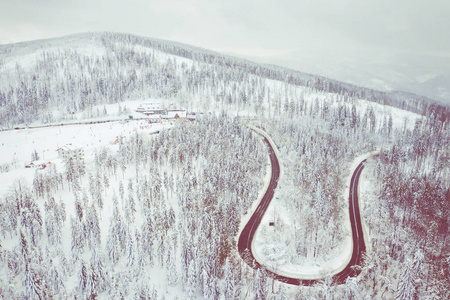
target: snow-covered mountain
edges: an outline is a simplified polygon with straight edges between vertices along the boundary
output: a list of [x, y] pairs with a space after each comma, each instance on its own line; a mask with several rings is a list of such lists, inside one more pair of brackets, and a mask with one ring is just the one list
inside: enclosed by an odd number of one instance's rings
[[[213, 98], [223, 104], [235, 104], [235, 99], [239, 99], [238, 110], [249, 104], [248, 99], [259, 97], [251, 86], [255, 86], [255, 80], [273, 80], [295, 86], [362, 99], [419, 113], [425, 112], [431, 101], [425, 97], [412, 94], [384, 92], [355, 85], [316, 75], [312, 75], [272, 65], [264, 65], [247, 60], [179, 43], [125, 34], [109, 33], [89, 33], [72, 35], [66, 37], [7, 45], [0, 45], [0, 125], [10, 127], [16, 124], [29, 124], [38, 120], [45, 123], [61, 120], [99, 104], [117, 103], [126, 100], [149, 97], [160, 98], [170, 98], [181, 101], [184, 106], [199, 107], [199, 98], [203, 109], [210, 110]], [[369, 72], [364, 81], [364, 76], [359, 76], [359, 82], [389, 90], [386, 81], [381, 79], [373, 80], [373, 76]], [[431, 88], [447, 77], [435, 78], [430, 75], [422, 79]], [[319, 64], [312, 64], [309, 69], [315, 73], [324, 73]], [[349, 82], [355, 71], [348, 70]], [[329, 70], [339, 73], [339, 68]], [[330, 59], [325, 65], [331, 63]], [[396, 78], [394, 73], [391, 78]], [[296, 66], [289, 64], [291, 68]]]
[[[450, 157], [450, 108], [431, 102], [427, 98], [404, 92], [384, 92], [276, 66], [262, 64], [178, 43], [118, 33], [88, 33], [53, 39], [0, 46], [0, 299], [245, 299], [253, 295], [259, 299], [354, 299], [367, 295], [372, 299], [417, 298], [450, 297], [448, 276], [450, 245], [448, 224], [450, 207], [445, 197], [450, 194], [448, 161]], [[254, 247], [260, 264], [278, 272], [326, 278], [319, 284], [307, 288], [291, 286], [271, 279], [264, 270], [238, 252], [236, 241], [246, 222], [258, 208], [257, 203], [271, 179], [269, 154], [260, 136], [248, 127], [264, 131], [273, 142], [280, 162], [280, 178], [271, 203], [255, 235]], [[352, 247], [348, 198], [353, 171], [363, 158], [382, 148], [361, 167], [360, 207], [367, 236], [367, 259], [354, 269], [360, 274], [337, 286], [328, 277], [345, 264]], [[144, 120], [134, 116], [133, 110], [145, 101], [157, 102], [167, 109], [171, 106], [197, 112], [195, 120]], [[446, 80], [417, 71], [416, 76], [424, 82]]]
[[265, 57], [247, 57], [249, 59], [263, 63], [278, 65], [311, 74], [315, 74], [356, 85], [383, 91], [403, 91], [420, 95], [445, 103], [450, 104], [450, 57], [408, 54], [401, 54], [389, 55], [377, 52], [360, 54], [330, 57], [319, 53], [305, 53], [301, 50], [277, 56]]

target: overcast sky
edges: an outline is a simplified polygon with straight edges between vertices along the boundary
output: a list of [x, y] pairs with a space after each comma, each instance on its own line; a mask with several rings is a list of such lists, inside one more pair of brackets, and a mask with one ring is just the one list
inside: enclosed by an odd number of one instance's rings
[[0, 44], [5, 44], [82, 32], [109, 31], [130, 33], [150, 37], [172, 40], [220, 51], [254, 56], [275, 55], [299, 50], [307, 53], [341, 55], [346, 53], [403, 52], [450, 56], [450, 0], [444, 0], [295, 0], [178, 0], [2, 0], [2, 8], [0, 12]]

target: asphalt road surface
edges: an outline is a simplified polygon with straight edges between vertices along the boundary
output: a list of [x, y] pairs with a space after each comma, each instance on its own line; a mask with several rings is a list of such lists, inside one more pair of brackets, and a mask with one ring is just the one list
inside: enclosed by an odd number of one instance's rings
[[[252, 241], [259, 225], [270, 203], [273, 198], [280, 174], [280, 169], [278, 160], [272, 147], [268, 140], [264, 136], [264, 140], [268, 147], [272, 171], [270, 182], [264, 195], [257, 208], [247, 223], [239, 236], [238, 245], [238, 250], [240, 255], [245, 262], [255, 269], [264, 268], [267, 275], [279, 281], [294, 285], [312, 285], [318, 283], [322, 279], [302, 279], [283, 276], [267, 269], [254, 258], [251, 247]], [[366, 251], [358, 202], [358, 184], [360, 175], [364, 167], [364, 159], [357, 167], [354, 172], [351, 179], [349, 197], [349, 210], [353, 244], [353, 249], [351, 258], [347, 266], [340, 272], [332, 276], [333, 282], [337, 284], [344, 284], [348, 277], [357, 276], [360, 272], [359, 268], [354, 267], [362, 264], [362, 254]]]

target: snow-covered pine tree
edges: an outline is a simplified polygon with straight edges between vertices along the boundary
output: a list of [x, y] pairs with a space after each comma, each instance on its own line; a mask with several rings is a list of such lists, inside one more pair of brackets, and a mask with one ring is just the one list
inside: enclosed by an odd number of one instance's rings
[[113, 264], [117, 263], [120, 257], [120, 252], [118, 248], [118, 241], [117, 234], [116, 230], [117, 230], [114, 218], [114, 216], [111, 216], [110, 221], [109, 229], [107, 238], [107, 242], [106, 246], [108, 255], [108, 257]]
[[232, 299], [232, 298], [234, 294], [234, 278], [230, 264], [228, 258], [226, 258], [224, 272], [224, 282], [223, 295], [224, 295], [226, 299]]
[[198, 298], [196, 296], [197, 277], [196, 275], [194, 262], [192, 259], [189, 264], [188, 276], [187, 289], [188, 299], [189, 297], [190, 300]]
[[167, 277], [168, 282], [169, 286], [175, 286], [178, 282], [178, 277], [176, 267], [176, 265], [173, 257], [171, 256], [170, 260], [169, 261]]
[[261, 269], [258, 268], [256, 272], [256, 276], [254, 277], [253, 286], [253, 299], [256, 300], [262, 300], [266, 299], [265, 286], [261, 272]]
[[401, 300], [413, 300], [416, 293], [414, 273], [414, 271], [411, 265], [410, 261], [406, 262], [403, 268], [401, 277], [397, 291], [396, 299]]
[[86, 265], [82, 259], [81, 258], [78, 273], [78, 283], [77, 288], [78, 286], [78, 292], [83, 295], [84, 295], [87, 289], [88, 279], [88, 269], [86, 266]]
[[87, 237], [86, 237], [88, 245], [90, 249], [93, 249], [99, 246], [100, 246], [101, 240], [101, 231], [95, 203], [93, 202], [91, 205], [90, 209], [87, 210], [87, 213], [85, 223], [86, 233]]
[[98, 275], [97, 270], [93, 264], [92, 262], [87, 266], [86, 266], [88, 274], [86, 284], [86, 295], [88, 299], [94, 299], [98, 296], [99, 290], [99, 279]]
[[134, 237], [132, 234], [128, 234], [127, 243], [127, 249], [126, 247], [127, 255], [127, 266], [130, 267], [134, 266], [135, 262], [135, 250], [134, 241]]
[[92, 253], [91, 262], [91, 268], [94, 268], [96, 274], [97, 284], [97, 289], [98, 293], [100, 293], [106, 290], [109, 285], [109, 277], [105, 269], [104, 262], [104, 258], [99, 249], [93, 249]]

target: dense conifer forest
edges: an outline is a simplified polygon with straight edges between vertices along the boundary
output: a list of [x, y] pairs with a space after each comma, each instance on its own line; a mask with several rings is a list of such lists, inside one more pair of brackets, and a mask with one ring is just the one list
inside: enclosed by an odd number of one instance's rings
[[[0, 296], [6, 299], [108, 299], [364, 299], [446, 299], [450, 297], [450, 126], [450, 108], [421, 97], [399, 92], [379, 92], [274, 66], [263, 65], [178, 43], [114, 33], [77, 34], [63, 38], [0, 46], [0, 126], [7, 131], [19, 126], [63, 123], [77, 118], [90, 119], [109, 112], [103, 106], [131, 100], [159, 99], [198, 114], [194, 122], [180, 121], [154, 135], [133, 132], [124, 144], [96, 149], [92, 160], [65, 160], [62, 168], [51, 166], [35, 172], [32, 182], [17, 180], [0, 198]], [[255, 243], [267, 263], [301, 265], [308, 261], [321, 264], [340, 254], [351, 233], [346, 225], [348, 201], [346, 178], [352, 173], [351, 164], [356, 157], [372, 152], [361, 179], [360, 198], [368, 249], [359, 277], [349, 278], [345, 285], [335, 285], [327, 275], [321, 283], [311, 287], [291, 286], [275, 281], [266, 275], [264, 268], [255, 270], [246, 264], [237, 253], [236, 242], [239, 232], [263, 191], [268, 170], [268, 153], [261, 137], [250, 129], [247, 124], [261, 128], [274, 140], [282, 167], [273, 217], [278, 225], [276, 232], [263, 225]], [[10, 172], [14, 167], [3, 165], [0, 172]]]

